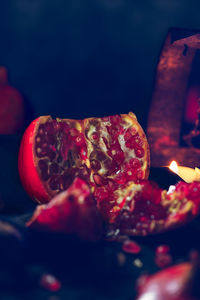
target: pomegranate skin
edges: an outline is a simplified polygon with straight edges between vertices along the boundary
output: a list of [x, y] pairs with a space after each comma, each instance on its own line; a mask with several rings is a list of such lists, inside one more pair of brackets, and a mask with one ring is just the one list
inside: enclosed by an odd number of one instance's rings
[[[36, 119], [29, 125], [24, 134], [20, 145], [18, 160], [18, 165], [19, 175], [23, 186], [26, 191], [29, 195], [34, 195], [33, 199], [37, 202], [42, 203], [44, 203], [49, 202], [50, 198], [42, 183], [38, 174], [34, 158], [35, 157], [33, 153], [34, 149], [33, 148], [33, 144], [35, 136], [35, 132], [36, 132], [39, 125], [40, 124], [48, 118], [48, 116], [46, 117], [40, 117]], [[31, 178], [29, 177], [28, 174], [30, 174]]]
[[7, 72], [6, 68], [2, 67], [0, 67], [0, 104], [1, 102], [0, 111], [0, 134], [14, 134], [18, 132], [23, 126], [25, 121], [24, 102], [24, 101], [20, 93], [13, 87], [8, 84], [7, 73]]
[[192, 268], [192, 265], [189, 263], [183, 263], [181, 264], [172, 266], [154, 274], [149, 276], [146, 281], [144, 285], [139, 287], [139, 294], [136, 300], [198, 300], [190, 296], [188, 291], [186, 291], [187, 285], [189, 281]]

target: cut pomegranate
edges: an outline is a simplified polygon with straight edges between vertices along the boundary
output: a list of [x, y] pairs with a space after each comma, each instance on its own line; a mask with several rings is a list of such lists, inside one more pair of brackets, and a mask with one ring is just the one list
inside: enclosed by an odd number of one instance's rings
[[31, 220], [26, 225], [39, 230], [41, 230], [53, 232], [57, 232], [77, 235], [80, 238], [90, 240], [96, 240], [100, 238], [102, 234], [103, 228], [103, 224], [102, 219], [94, 201], [92, 198], [89, 187], [82, 179], [76, 178], [72, 184], [67, 191], [62, 192], [55, 196], [50, 203], [41, 205], [37, 207], [35, 212]]
[[151, 299], [152, 300], [192, 300], [199, 299], [199, 290], [194, 290], [193, 286], [195, 281], [194, 271], [192, 265], [189, 263], [184, 263], [172, 266], [167, 268], [152, 275], [147, 276], [142, 282], [144, 284], [139, 284], [138, 289], [139, 294], [137, 300]]
[[[161, 190], [154, 182], [147, 181], [143, 181], [138, 184], [132, 184], [127, 192], [127, 194], [124, 198], [125, 203], [119, 213], [117, 220], [113, 226], [115, 230], [118, 229], [119, 233], [123, 235], [145, 235], [162, 232], [182, 225], [188, 222], [197, 216], [200, 211], [200, 182], [194, 182], [189, 184], [184, 182], [179, 182], [175, 187], [173, 192], [169, 193], [165, 190]], [[163, 251], [167, 249], [159, 249]]]
[[49, 116], [40, 117], [31, 123], [24, 135], [21, 143], [19, 155], [19, 171], [22, 182], [28, 194], [38, 202], [43, 203], [47, 202], [58, 193], [67, 189], [76, 177], [83, 179], [88, 183], [96, 200], [97, 204], [103, 215], [109, 222], [113, 222], [125, 202], [123, 189], [129, 189], [129, 183], [148, 178], [149, 168], [149, 148], [145, 135], [134, 114], [130, 113], [126, 115], [120, 115], [101, 118], [92, 118], [81, 120], [58, 119], [54, 120]]
[[1, 102], [0, 111], [0, 134], [13, 134], [18, 132], [23, 127], [25, 118], [24, 113], [24, 102], [22, 97], [20, 93], [14, 88], [8, 84], [7, 72], [6, 68], [2, 67], [0, 67], [0, 104]]

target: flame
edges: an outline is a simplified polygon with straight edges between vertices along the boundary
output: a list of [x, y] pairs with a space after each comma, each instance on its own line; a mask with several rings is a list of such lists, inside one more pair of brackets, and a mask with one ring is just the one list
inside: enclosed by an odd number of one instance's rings
[[178, 172], [178, 166], [176, 162], [177, 161], [172, 161], [169, 166], [169, 169], [175, 173], [177, 174]]

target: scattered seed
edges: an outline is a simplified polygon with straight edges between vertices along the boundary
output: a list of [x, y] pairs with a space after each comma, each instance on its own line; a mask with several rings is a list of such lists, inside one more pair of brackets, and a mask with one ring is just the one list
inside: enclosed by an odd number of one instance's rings
[[42, 287], [47, 290], [52, 292], [56, 292], [56, 291], [60, 290], [61, 286], [61, 283], [57, 278], [50, 274], [43, 274], [40, 279], [40, 283], [41, 287]]
[[117, 258], [119, 266], [123, 266], [125, 264], [126, 260], [126, 256], [121, 252], [120, 252], [118, 253], [117, 254]]
[[138, 258], [133, 261], [133, 265], [139, 268], [142, 268], [143, 266], [143, 265], [142, 261]]
[[129, 253], [133, 254], [137, 254], [141, 252], [141, 248], [135, 241], [131, 240], [125, 240], [123, 243], [122, 247], [123, 251]]

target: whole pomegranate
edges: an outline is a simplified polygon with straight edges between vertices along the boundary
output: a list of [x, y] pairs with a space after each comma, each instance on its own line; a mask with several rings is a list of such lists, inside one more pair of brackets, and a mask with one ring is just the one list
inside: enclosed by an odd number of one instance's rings
[[18, 132], [23, 127], [24, 123], [24, 102], [22, 97], [20, 93], [13, 87], [8, 84], [7, 71], [5, 67], [0, 67], [0, 104], [1, 102], [0, 109], [0, 134], [13, 134]]

